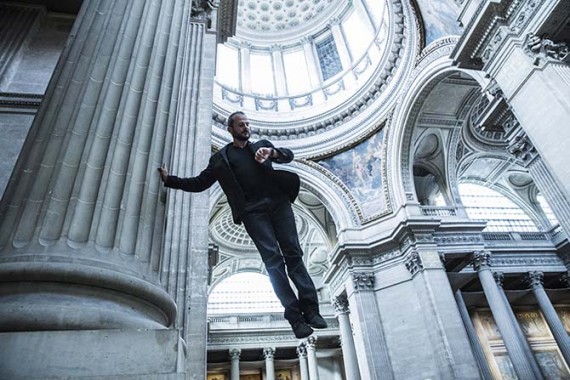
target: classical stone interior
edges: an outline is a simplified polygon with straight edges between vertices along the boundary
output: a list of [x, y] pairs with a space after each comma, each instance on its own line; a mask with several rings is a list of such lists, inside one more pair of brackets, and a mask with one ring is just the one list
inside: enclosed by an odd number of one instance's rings
[[[0, 379], [374, 380], [379, 379], [570, 379], [570, 242], [570, 153], [570, 2], [562, 0], [380, 0], [162, 0], [16, 0], [0, 2]], [[195, 176], [205, 167], [211, 154], [230, 142], [225, 120], [234, 110], [245, 110], [252, 125], [252, 139], [267, 139], [296, 153], [294, 162], [279, 167], [300, 175], [301, 191], [293, 207], [306, 265], [317, 287], [321, 310], [329, 326], [302, 340], [295, 338], [269, 285], [264, 266], [244, 227], [233, 223], [228, 202], [217, 183], [207, 192], [191, 194], [164, 189], [155, 170], [164, 162], [177, 176]]]

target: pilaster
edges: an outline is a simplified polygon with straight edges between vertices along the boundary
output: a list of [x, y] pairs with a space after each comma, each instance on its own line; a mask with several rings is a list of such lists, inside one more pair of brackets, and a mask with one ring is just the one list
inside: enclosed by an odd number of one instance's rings
[[394, 375], [391, 367], [391, 363], [382, 324], [382, 320], [375, 296], [375, 284], [376, 280], [373, 272], [353, 272], [351, 275], [352, 283], [349, 289], [347, 289], [348, 304], [353, 305], [351, 316], [355, 330], [355, 344], [359, 353], [358, 360], [362, 376], [371, 379], [392, 379]]

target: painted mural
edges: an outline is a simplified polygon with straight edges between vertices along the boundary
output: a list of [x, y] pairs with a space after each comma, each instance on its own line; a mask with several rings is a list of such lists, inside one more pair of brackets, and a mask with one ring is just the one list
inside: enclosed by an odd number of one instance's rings
[[426, 46], [435, 40], [442, 37], [450, 35], [460, 35], [463, 33], [463, 29], [459, 25], [457, 19], [459, 11], [459, 7], [454, 0], [416, 0], [420, 9], [424, 23], [426, 38]]
[[384, 134], [383, 129], [370, 138], [349, 150], [327, 159], [321, 161], [318, 163], [331, 172], [341, 180], [349, 189], [358, 202], [365, 218], [368, 218], [385, 210], [387, 206], [386, 199], [383, 188], [382, 171], [382, 161], [381, 150]]

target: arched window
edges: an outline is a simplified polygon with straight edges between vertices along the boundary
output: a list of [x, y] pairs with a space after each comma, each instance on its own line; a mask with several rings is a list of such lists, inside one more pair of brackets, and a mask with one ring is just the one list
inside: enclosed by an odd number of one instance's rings
[[488, 221], [485, 231], [535, 232], [539, 230], [536, 224], [525, 211], [505, 196], [496, 191], [480, 185], [469, 183], [460, 183], [458, 189], [464, 206], [468, 215], [471, 219]]
[[560, 224], [558, 220], [554, 214], [546, 200], [542, 194], [538, 193], [537, 196], [537, 200], [539, 203], [543, 211], [551, 226], [555, 226]]
[[283, 308], [274, 292], [268, 276], [259, 273], [245, 272], [233, 275], [220, 282], [212, 291], [209, 296], [208, 305], [208, 314], [243, 314], [260, 313], [283, 312]]

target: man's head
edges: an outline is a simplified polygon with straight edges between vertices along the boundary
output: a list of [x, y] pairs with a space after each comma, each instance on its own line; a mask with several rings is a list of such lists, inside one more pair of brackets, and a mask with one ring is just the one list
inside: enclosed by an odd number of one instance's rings
[[232, 136], [235, 142], [236, 141], [244, 142], [248, 141], [250, 136], [249, 121], [246, 115], [242, 111], [238, 111], [233, 113], [228, 117], [227, 122], [228, 125], [227, 130]]

